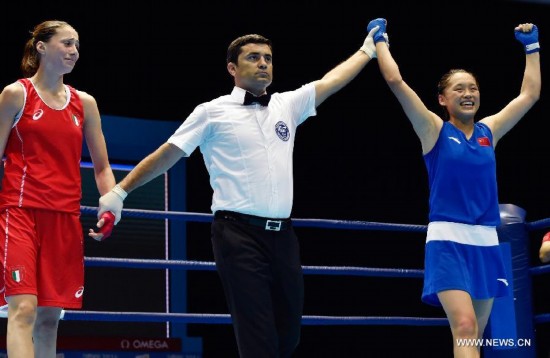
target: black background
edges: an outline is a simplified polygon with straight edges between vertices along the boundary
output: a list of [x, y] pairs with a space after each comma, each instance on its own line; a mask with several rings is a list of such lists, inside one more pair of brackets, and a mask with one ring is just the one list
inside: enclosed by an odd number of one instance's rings
[[[437, 112], [436, 85], [442, 74], [451, 68], [465, 68], [474, 72], [480, 81], [482, 103], [478, 118], [497, 112], [520, 92], [525, 54], [513, 34], [514, 26], [527, 21], [539, 25], [543, 85], [541, 99], [516, 127], [500, 141], [496, 151], [500, 201], [517, 205], [527, 210], [527, 222], [550, 217], [548, 183], [548, 136], [550, 108], [546, 87], [549, 73], [545, 55], [550, 29], [550, 4], [498, 0], [460, 1], [291, 1], [174, 2], [145, 0], [138, 3], [122, 1], [36, 2], [9, 2], [0, 13], [0, 25], [4, 29], [0, 57], [0, 85], [6, 85], [20, 77], [19, 64], [28, 32], [40, 21], [57, 18], [70, 22], [80, 34], [80, 61], [65, 82], [96, 97], [102, 114], [182, 122], [197, 104], [230, 92], [234, 85], [224, 63], [228, 43], [244, 33], [260, 33], [274, 42], [274, 81], [268, 92], [289, 91], [318, 78], [356, 51], [363, 43], [367, 23], [375, 17], [386, 17], [392, 52], [405, 79], [431, 109]], [[296, 137], [294, 163], [295, 192], [293, 217], [375, 221], [427, 225], [427, 177], [418, 140], [399, 105], [380, 76], [376, 61], [372, 61], [354, 81], [321, 105], [316, 115], [300, 126]], [[394, 315], [442, 317], [443, 311], [419, 303], [421, 280], [307, 276], [305, 315]], [[297, 357], [401, 357], [413, 353], [436, 357], [450, 356], [451, 337], [447, 327], [344, 327], [305, 326]], [[335, 265], [422, 269], [423, 257], [423, 235], [376, 232], [349, 233], [335, 230], [298, 229], [304, 265]], [[214, 272], [190, 273], [190, 312], [226, 312], [223, 294]], [[210, 212], [211, 191], [201, 155], [197, 151], [188, 160], [188, 212]], [[235, 347], [230, 325], [195, 325], [189, 332], [204, 337], [205, 357], [234, 357]], [[212, 261], [208, 227], [190, 224], [189, 259]], [[544, 280], [535, 278], [535, 307], [539, 313], [548, 312], [548, 294]], [[548, 327], [541, 325], [537, 332], [540, 356], [547, 356]], [[537, 266], [536, 253], [542, 231], [532, 235], [532, 263]]]

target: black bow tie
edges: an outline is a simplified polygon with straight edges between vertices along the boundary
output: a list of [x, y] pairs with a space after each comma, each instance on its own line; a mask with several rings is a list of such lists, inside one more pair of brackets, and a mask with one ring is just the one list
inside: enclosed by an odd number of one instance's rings
[[264, 95], [257, 97], [255, 96], [251, 93], [247, 91], [244, 100], [243, 105], [250, 105], [256, 103], [258, 103], [263, 106], [267, 106], [270, 100], [271, 95], [269, 94]]

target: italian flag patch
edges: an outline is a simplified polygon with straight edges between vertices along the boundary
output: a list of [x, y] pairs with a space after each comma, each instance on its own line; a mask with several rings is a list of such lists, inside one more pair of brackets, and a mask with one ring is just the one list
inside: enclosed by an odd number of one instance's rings
[[16, 282], [21, 282], [21, 274], [19, 270], [14, 270], [13, 272], [12, 270], [11, 276], [12, 274], [12, 279]]

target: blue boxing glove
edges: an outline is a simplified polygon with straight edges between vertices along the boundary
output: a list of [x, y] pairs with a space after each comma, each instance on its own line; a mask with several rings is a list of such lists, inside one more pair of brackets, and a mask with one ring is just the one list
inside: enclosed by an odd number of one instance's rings
[[368, 25], [367, 28], [367, 32], [370, 32], [374, 27], [379, 26], [379, 27], [378, 31], [374, 34], [374, 42], [377, 43], [382, 41], [386, 41], [387, 42], [385, 37], [383, 36], [386, 32], [386, 20], [383, 18], [376, 18], [378, 19], [371, 20]]
[[530, 31], [524, 33], [523, 28], [528, 24], [522, 24], [515, 28], [515, 36], [518, 41], [524, 45], [525, 53], [529, 54], [540, 51], [540, 46], [538, 40], [538, 29], [536, 25], [533, 25]]

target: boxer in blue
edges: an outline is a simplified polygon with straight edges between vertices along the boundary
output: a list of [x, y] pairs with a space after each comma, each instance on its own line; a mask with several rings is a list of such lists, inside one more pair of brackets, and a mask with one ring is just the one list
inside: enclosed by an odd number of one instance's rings
[[438, 84], [438, 101], [444, 112], [443, 118], [429, 110], [419, 97], [403, 79], [387, 45], [386, 19], [374, 19], [367, 28], [380, 27], [374, 36], [380, 70], [389, 87], [397, 98], [420, 140], [430, 186], [429, 221], [425, 252], [425, 274], [422, 298], [423, 302], [444, 307], [453, 336], [454, 357], [480, 357], [479, 347], [474, 344], [458, 344], [461, 340], [482, 338], [491, 311], [494, 298], [508, 294], [507, 284], [510, 279], [506, 277], [496, 230], [500, 220], [494, 148], [499, 140], [526, 114], [539, 98], [541, 87], [538, 28], [530, 23], [519, 24], [515, 29], [515, 37], [522, 45], [526, 54], [523, 80], [519, 94], [497, 113], [477, 121], [475, 117], [480, 105], [479, 83], [472, 73], [462, 69], [452, 69], [444, 75]]

